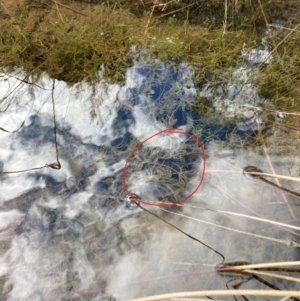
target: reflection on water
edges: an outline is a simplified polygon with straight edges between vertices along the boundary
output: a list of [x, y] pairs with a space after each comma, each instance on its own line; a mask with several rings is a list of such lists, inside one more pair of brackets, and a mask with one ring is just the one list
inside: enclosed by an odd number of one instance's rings
[[[247, 277], [217, 273], [214, 267], [224, 262], [221, 253], [227, 262], [267, 262], [299, 259], [298, 247], [287, 245], [293, 241], [299, 241], [298, 231], [218, 212], [208, 211], [202, 207], [245, 214], [297, 225], [299, 212], [299, 197], [279, 190], [253, 177], [245, 177], [242, 170], [247, 166], [257, 166], [260, 170], [269, 171], [270, 166], [261, 148], [244, 148], [243, 140], [258, 127], [257, 106], [260, 100], [254, 88], [240, 83], [229, 83], [225, 95], [217, 91], [214, 114], [204, 120], [201, 115], [190, 112], [196, 96], [191, 71], [185, 63], [174, 66], [159, 62], [150, 63], [140, 60], [127, 72], [125, 86], [109, 85], [103, 81], [93, 88], [84, 82], [70, 88], [64, 83], [42, 76], [37, 83], [30, 85], [22, 70], [2, 75], [0, 90], [1, 98], [0, 166], [1, 170], [0, 219], [0, 291], [3, 300], [125, 300], [131, 298], [170, 292], [233, 288], [254, 289], [299, 289], [297, 285], [278, 280], [251, 276]], [[207, 171], [201, 188], [183, 207], [167, 209], [149, 207], [160, 219], [128, 201], [122, 185], [122, 172], [127, 158], [137, 144], [164, 128], [179, 128], [200, 138], [207, 152]], [[187, 139], [174, 134], [152, 140], [133, 160], [128, 178], [133, 192], [147, 199], [181, 198], [188, 194], [200, 175], [201, 157]], [[277, 173], [296, 176], [298, 170], [294, 168], [300, 158], [294, 157], [272, 156], [272, 149], [268, 150]], [[243, 104], [233, 102], [252, 92], [255, 103]], [[299, 187], [282, 180], [282, 185], [299, 193]], [[216, 94], [207, 85], [202, 92], [209, 98]], [[205, 244], [192, 239], [162, 220], [167, 221]], [[231, 102], [222, 115], [220, 102]]]

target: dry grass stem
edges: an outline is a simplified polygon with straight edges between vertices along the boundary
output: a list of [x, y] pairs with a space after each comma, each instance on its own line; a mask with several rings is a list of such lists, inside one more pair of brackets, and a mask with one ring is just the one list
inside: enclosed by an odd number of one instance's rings
[[144, 34], [145, 35], [147, 34], [149, 25], [152, 18], [153, 13], [155, 8], [158, 1], [159, 0], [155, 0], [155, 2], [153, 6], [149, 16], [145, 27]]
[[[276, 174], [267, 149], [264, 142], [263, 138], [261, 138], [263, 143], [263, 149], [267, 160], [270, 168], [273, 174]], [[291, 207], [288, 200], [287, 200], [286, 196], [283, 191], [280, 191], [285, 203], [286, 203], [288, 209], [293, 219], [297, 220], [296, 216]], [[278, 178], [275, 177], [276, 184], [280, 187], [282, 187], [278, 179]]]
[[[223, 194], [227, 196], [234, 202], [247, 210], [257, 216], [259, 216], [260, 215], [249, 207], [244, 204], [234, 197], [232, 194], [225, 190], [220, 188], [214, 181], [210, 180], [210, 183], [216, 188]], [[294, 231], [295, 230], [286, 229], [288, 228], [283, 228], [284, 230], [293, 234], [297, 236], [300, 236], [300, 234], [299, 233]], [[281, 227], [280, 225], [279, 227]]]
[[[263, 16], [265, 23], [265, 24], [267, 28], [269, 23], [268, 21], [262, 5], [261, 0], [258, 0], [259, 6]], [[276, 44], [274, 40], [273, 36], [271, 36], [271, 41], [272, 39], [273, 46], [275, 50], [277, 53]], [[277, 54], [277, 56], [280, 61], [280, 57], [278, 53]]]
[[237, 233], [238, 233], [251, 236], [257, 238], [267, 240], [286, 245], [291, 245], [291, 244], [296, 247], [300, 247], [300, 244], [293, 242], [285, 240], [278, 239], [265, 236], [251, 233], [228, 227], [223, 226], [210, 222], [199, 219], [189, 216], [182, 214], [177, 213], [166, 210], [162, 208], [158, 208], [161, 210], [170, 214], [186, 218], [191, 220], [210, 225], [223, 229]]
[[245, 174], [254, 175], [269, 177], [271, 177], [281, 179], [295, 181], [300, 182], [300, 178], [298, 178], [287, 176], [275, 174], [272, 174], [260, 172], [245, 172]]
[[262, 61], [258, 67], [259, 69], [262, 68], [264, 64], [271, 56], [279, 47], [279, 46], [285, 42], [292, 33], [296, 32], [299, 27], [300, 27], [300, 23], [298, 23], [298, 25], [293, 28], [280, 42], [276, 45], [277, 46], [273, 48], [263, 62]]
[[258, 217], [251, 216], [243, 214], [227, 211], [225, 211], [214, 209], [203, 207], [195, 206], [191, 205], [187, 205], [183, 204], [185, 205], [178, 205], [176, 206], [182, 207], [198, 209], [203, 210], [207, 210], [219, 213], [237, 216], [246, 218], [263, 222], [271, 224], [288, 228], [300, 231], [300, 227], [295, 226], [284, 223], [279, 222], [271, 220]]
[[300, 291], [289, 291], [269, 290], [210, 290], [206, 291], [184, 292], [167, 294], [152, 296], [139, 298], [127, 300], [128, 301], [157, 301], [170, 300], [176, 298], [198, 297], [207, 296], [245, 296], [249, 295], [256, 296], [264, 296], [283, 297], [287, 296], [300, 297]]
[[227, 24], [228, 6], [227, 0], [225, 0], [225, 5], [224, 3], [225, 7], [224, 17], [223, 26], [223, 35], [224, 35], [226, 34]]
[[82, 15], [86, 17], [90, 17], [88, 15], [81, 12], [70, 7], [63, 4], [59, 2], [54, 0], [49, 0], [52, 2], [56, 4], [57, 5], [59, 5], [78, 14]]
[[300, 116], [300, 113], [292, 112], [279, 112], [285, 115], [293, 115]]
[[283, 275], [279, 275], [274, 273], [269, 273], [269, 272], [253, 270], [249, 269], [246, 269], [242, 271], [251, 274], [259, 275], [268, 277], [280, 279], [289, 281], [296, 282], [300, 283], [300, 279], [298, 278]]
[[295, 29], [285, 27], [280, 25], [268, 24], [269, 27], [271, 27], [287, 30], [289, 31], [300, 32], [299, 30], [293, 30]]
[[187, 5], [179, 9], [166, 13], [157, 17], [156, 18], [156, 19], [163, 18], [169, 15], [171, 15], [180, 11], [188, 8], [194, 5], [194, 3]]
[[236, 270], [253, 269], [272, 268], [281, 268], [291, 266], [300, 266], [300, 261], [287, 261], [285, 262], [272, 262], [268, 263], [252, 264], [247, 265], [231, 266], [225, 266], [227, 265], [221, 266], [219, 267], [218, 271], [229, 270]]

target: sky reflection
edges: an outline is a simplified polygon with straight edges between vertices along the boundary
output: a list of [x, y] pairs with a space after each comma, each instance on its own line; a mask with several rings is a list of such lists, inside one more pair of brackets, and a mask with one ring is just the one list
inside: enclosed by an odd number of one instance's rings
[[[46, 74], [33, 84], [29, 84], [24, 72], [18, 70], [10, 74], [3, 74], [0, 87], [1, 109], [0, 127], [6, 131], [0, 131], [0, 157], [2, 174], [0, 180], [0, 222], [1, 256], [0, 262], [1, 294], [5, 300], [58, 300], [84, 290], [90, 300], [105, 300], [109, 297], [120, 300], [147, 295], [178, 291], [225, 288], [229, 279], [216, 274], [213, 267], [223, 260], [217, 253], [184, 235], [139, 207], [127, 208], [124, 202], [126, 196], [122, 184], [122, 173], [126, 158], [138, 143], [164, 128], [178, 128], [192, 133], [204, 141], [208, 158], [208, 169], [203, 186], [187, 204], [257, 215], [289, 222], [291, 217], [284, 202], [277, 191], [256, 179], [245, 177], [242, 173], [244, 166], [255, 165], [264, 170], [268, 170], [268, 164], [259, 150], [243, 148], [238, 131], [241, 125], [217, 109], [209, 121], [215, 124], [205, 124], [201, 116], [191, 112], [196, 96], [191, 69], [184, 63], [174, 66], [158, 62], [154, 64], [138, 60], [127, 72], [125, 86], [110, 85], [103, 81], [93, 87], [84, 82], [70, 88], [66, 83], [51, 79]], [[147, 208], [223, 254], [227, 260], [253, 262], [278, 260], [298, 257], [295, 250], [274, 242], [236, 233], [194, 220], [202, 219], [219, 225], [285, 240], [294, 239], [295, 234], [278, 228], [188, 207], [171, 209], [169, 213], [159, 209]], [[148, 199], [171, 196], [178, 179], [173, 174], [180, 171], [187, 174], [185, 186], [178, 188], [180, 197], [187, 195], [199, 177], [200, 156], [193, 156], [193, 151], [182, 161], [171, 160], [178, 149], [190, 144], [186, 136], [175, 134], [157, 137], [149, 141], [141, 166], [136, 156], [136, 169], [131, 172], [131, 187], [138, 186], [137, 193]], [[238, 84], [229, 83], [224, 98], [232, 102], [239, 92], [235, 89]], [[160, 150], [160, 157], [167, 155], [161, 168], [146, 154]], [[243, 289], [264, 286], [251, 277], [243, 285]], [[155, 184], [155, 179], [164, 172], [167, 182]], [[279, 164], [278, 171], [288, 174], [288, 168]], [[61, 165], [60, 169], [52, 169], [50, 164], [57, 164], [57, 156]], [[253, 87], [249, 87], [256, 100], [260, 100]], [[174, 168], [182, 162], [186, 164], [185, 169]], [[296, 205], [296, 198], [289, 197], [292, 206]], [[174, 214], [183, 214], [195, 219], [183, 218]], [[219, 95], [215, 103], [220, 103], [223, 95]], [[292, 207], [297, 215], [299, 207]], [[254, 117], [248, 112], [242, 116]], [[250, 135], [249, 124], [245, 131]], [[245, 86], [240, 93], [246, 93]], [[172, 168], [171, 174], [165, 171]], [[252, 104], [251, 110], [258, 104]]]

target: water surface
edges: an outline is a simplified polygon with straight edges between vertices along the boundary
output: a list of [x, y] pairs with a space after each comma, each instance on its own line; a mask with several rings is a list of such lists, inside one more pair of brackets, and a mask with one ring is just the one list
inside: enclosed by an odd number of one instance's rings
[[[0, 284], [2, 300], [120, 300], [173, 292], [218, 289], [299, 289], [298, 285], [273, 278], [217, 273], [215, 268], [222, 263], [252, 263], [299, 260], [299, 232], [259, 221], [204, 209], [208, 208], [245, 214], [295, 225], [299, 224], [299, 196], [280, 190], [256, 177], [244, 176], [243, 171], [246, 166], [256, 166], [262, 171], [272, 173], [272, 166], [279, 175], [299, 176], [299, 157], [296, 153], [298, 140], [289, 140], [289, 151], [280, 151], [280, 137], [286, 137], [286, 131], [277, 128], [275, 137], [265, 137], [265, 147], [257, 141], [257, 131], [264, 126], [261, 105], [267, 105], [247, 79], [252, 69], [245, 65], [233, 71], [232, 83], [214, 88], [204, 83], [200, 97], [208, 99], [212, 106], [211, 114], [206, 116], [194, 110], [197, 95], [192, 78], [192, 70], [184, 63], [175, 65], [139, 59], [127, 72], [125, 85], [110, 85], [103, 81], [93, 87], [84, 82], [72, 87], [44, 75], [33, 84], [28, 84], [32, 79], [20, 70], [1, 75], [0, 164], [1, 171], [0, 220], [1, 239]], [[200, 139], [206, 154], [206, 171], [203, 183], [193, 196], [180, 207], [160, 208], [126, 202], [126, 193], [123, 186], [122, 175], [126, 160], [137, 145], [152, 135], [166, 128], [180, 129]], [[127, 174], [128, 189], [142, 199], [163, 202], [176, 202], [191, 193], [199, 182], [204, 166], [203, 155], [194, 141], [181, 134], [158, 135], [150, 140], [131, 158]], [[300, 192], [297, 182], [281, 181], [281, 185], [293, 192]], [[288, 275], [299, 277], [296, 271]], [[178, 228], [196, 239], [181, 233]], [[265, 297], [261, 300], [279, 300]]]

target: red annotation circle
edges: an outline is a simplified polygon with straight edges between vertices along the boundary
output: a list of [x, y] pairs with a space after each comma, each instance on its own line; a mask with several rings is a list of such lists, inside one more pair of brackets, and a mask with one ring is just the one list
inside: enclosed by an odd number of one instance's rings
[[[147, 205], [159, 207], [171, 207], [185, 202], [194, 195], [201, 185], [204, 179], [205, 172], [206, 166], [206, 157], [204, 148], [202, 144], [198, 138], [191, 134], [184, 131], [180, 129], [166, 129], [158, 132], [152, 135], [143, 141], [138, 144], [129, 155], [124, 166], [123, 171], [122, 177], [123, 187], [129, 197], [137, 203], [141, 203]], [[189, 195], [178, 201], [173, 203], [162, 203], [144, 200], [137, 197], [131, 192], [128, 190], [126, 180], [126, 174], [127, 168], [131, 159], [141, 146], [151, 139], [163, 133], [166, 134], [173, 134], [173, 133], [185, 135], [195, 141], [198, 145], [201, 151], [203, 158], [203, 167], [201, 177], [198, 184], [195, 188]]]

